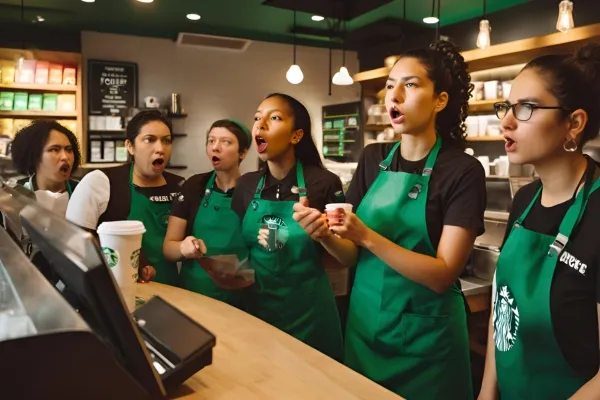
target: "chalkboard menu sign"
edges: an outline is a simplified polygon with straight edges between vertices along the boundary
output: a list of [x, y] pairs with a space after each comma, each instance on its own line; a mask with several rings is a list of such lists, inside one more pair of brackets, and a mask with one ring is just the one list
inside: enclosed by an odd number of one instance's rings
[[136, 63], [96, 60], [88, 60], [88, 115], [102, 115], [127, 116], [127, 110], [132, 107], [136, 107], [138, 98], [138, 68]]

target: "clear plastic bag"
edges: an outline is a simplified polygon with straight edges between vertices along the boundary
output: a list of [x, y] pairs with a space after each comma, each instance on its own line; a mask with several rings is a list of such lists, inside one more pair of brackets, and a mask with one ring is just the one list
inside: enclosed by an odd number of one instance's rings
[[[209, 259], [210, 269], [214, 272], [230, 276], [234, 276], [248, 282], [255, 282], [255, 277], [254, 272], [249, 263], [247, 258], [240, 262], [235, 254], [231, 254], [229, 255], [218, 255], [203, 257], [205, 259]], [[198, 261], [202, 264], [202, 260]]]

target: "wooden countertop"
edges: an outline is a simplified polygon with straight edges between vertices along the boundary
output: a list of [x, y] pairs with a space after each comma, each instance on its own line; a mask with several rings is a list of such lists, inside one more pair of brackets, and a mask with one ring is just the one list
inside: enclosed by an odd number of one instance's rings
[[281, 331], [248, 314], [226, 304], [198, 294], [174, 287], [155, 283], [137, 284], [137, 295], [145, 299], [158, 295], [210, 330], [217, 337], [217, 344], [213, 351], [213, 364], [201, 370], [186, 382], [172, 397], [187, 399], [251, 400], [258, 399], [314, 400], [321, 399], [333, 399], [398, 400], [402, 398]]

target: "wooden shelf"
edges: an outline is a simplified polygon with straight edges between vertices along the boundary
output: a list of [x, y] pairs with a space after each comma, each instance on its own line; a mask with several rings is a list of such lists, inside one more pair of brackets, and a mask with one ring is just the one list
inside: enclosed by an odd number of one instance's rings
[[[578, 27], [566, 32], [560, 32], [494, 45], [486, 49], [476, 49], [462, 52], [463, 58], [469, 63], [469, 72], [475, 72], [510, 65], [526, 63], [535, 58], [544, 54], [565, 53], [573, 52], [577, 48], [586, 43], [597, 42], [600, 38], [600, 23]], [[360, 82], [366, 92], [374, 96], [383, 89], [390, 71], [386, 66], [376, 69], [359, 72], [353, 76], [354, 82]]]
[[465, 139], [470, 142], [504, 142], [505, 140], [503, 136], [469, 136]]
[[370, 125], [365, 125], [364, 131], [382, 131], [386, 129], [387, 128], [393, 126], [390, 124], [368, 124]]
[[18, 117], [41, 118], [77, 118], [79, 114], [75, 111], [70, 112], [50, 111], [18, 110], [0, 110], [0, 117]]
[[77, 86], [73, 85], [66, 85], [44, 84], [32, 84], [15, 83], [11, 84], [0, 84], [0, 89], [16, 90], [31, 91], [54, 92], [64, 92], [77, 93]]
[[494, 104], [497, 102], [502, 101], [502, 99], [494, 99], [490, 100], [485, 100], [475, 101], [469, 102], [469, 112], [488, 112], [493, 113], [494, 111]]
[[188, 167], [184, 165], [168, 165], [164, 168], [167, 169], [175, 169], [180, 170], [187, 169]]
[[463, 52], [462, 55], [469, 64], [469, 71], [472, 72], [509, 65], [525, 63], [541, 55], [548, 54], [573, 52], [577, 48], [586, 43], [597, 42], [600, 37], [600, 23], [588, 25], [575, 28], [566, 32], [558, 32], [546, 35], [528, 38], [491, 46], [486, 49], [476, 49]]
[[115, 167], [123, 164], [125, 163], [116, 162], [112, 163], [87, 163], [80, 166], [81, 169], [99, 169]]

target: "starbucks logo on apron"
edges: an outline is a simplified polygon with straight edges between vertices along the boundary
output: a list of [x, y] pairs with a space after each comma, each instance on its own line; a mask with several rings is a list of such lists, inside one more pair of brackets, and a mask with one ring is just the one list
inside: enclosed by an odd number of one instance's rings
[[515, 299], [510, 289], [507, 285], [499, 285], [495, 295], [494, 312], [494, 338], [496, 349], [501, 352], [509, 351], [514, 345], [517, 339], [519, 324], [519, 310]]
[[270, 251], [278, 250], [283, 248], [287, 242], [289, 235], [289, 233], [287, 225], [283, 219], [275, 215], [265, 215], [262, 219], [262, 224], [267, 226], [269, 233], [269, 238], [268, 242]]
[[131, 265], [133, 269], [137, 271], [139, 266], [139, 263], [140, 249], [136, 249], [138, 250], [133, 251], [130, 257]]
[[117, 254], [113, 249], [106, 247], [102, 247], [102, 251], [105, 257], [106, 261], [109, 266], [109, 267], [113, 268], [118, 264], [119, 258]]

